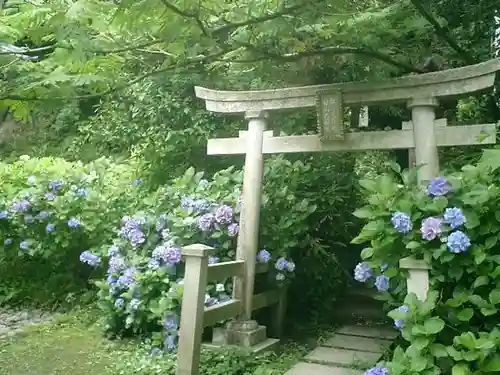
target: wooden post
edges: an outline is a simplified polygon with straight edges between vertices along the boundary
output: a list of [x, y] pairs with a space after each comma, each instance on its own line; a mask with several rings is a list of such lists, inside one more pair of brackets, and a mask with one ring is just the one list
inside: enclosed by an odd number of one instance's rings
[[249, 121], [248, 130], [245, 134], [246, 154], [244, 171], [242, 211], [240, 217], [240, 229], [238, 238], [236, 259], [245, 261], [244, 274], [243, 280], [240, 278], [234, 278], [234, 287], [233, 298], [241, 301], [242, 309], [241, 314], [239, 318], [243, 320], [251, 320], [255, 273], [256, 259], [258, 249], [260, 214], [264, 160], [262, 151], [263, 147], [264, 132], [266, 128], [266, 123], [267, 113], [262, 111], [250, 111], [246, 113], [245, 118]]
[[[417, 175], [418, 183], [421, 185], [425, 184], [439, 174], [439, 166], [438, 151], [436, 137], [435, 114], [435, 108], [439, 104], [435, 98], [420, 98], [409, 101], [408, 106], [412, 112], [412, 123], [415, 148], [414, 151], [414, 162], [418, 168]], [[423, 260], [417, 260], [412, 257], [408, 257], [400, 260], [400, 267], [409, 270], [409, 276], [407, 280], [407, 293], [415, 293], [420, 300], [425, 300], [429, 289], [429, 266]]]
[[207, 283], [208, 261], [208, 256], [212, 253], [213, 248], [200, 244], [194, 244], [182, 248], [182, 255], [186, 258], [183, 297], [181, 311], [179, 342], [177, 360], [177, 375], [199, 375], [201, 343], [203, 330], [203, 317], [205, 305], [205, 296]]
[[279, 298], [277, 303], [274, 307], [273, 326], [272, 324], [273, 332], [273, 337], [281, 339], [283, 335], [284, 323], [286, 313], [287, 303], [287, 294], [288, 288], [284, 287], [279, 290]]

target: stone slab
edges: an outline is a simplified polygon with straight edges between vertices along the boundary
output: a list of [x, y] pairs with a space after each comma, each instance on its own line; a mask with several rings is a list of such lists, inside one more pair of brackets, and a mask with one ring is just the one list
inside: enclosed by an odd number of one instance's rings
[[324, 347], [318, 347], [305, 357], [305, 361], [322, 364], [331, 365], [354, 366], [368, 366], [376, 363], [381, 357], [381, 353], [366, 352], [362, 352], [354, 350], [336, 348]]
[[379, 353], [381, 354], [387, 350], [392, 343], [392, 341], [371, 337], [354, 336], [348, 335], [336, 334], [325, 342], [323, 346], [340, 348], [347, 349], [351, 349], [361, 351]]
[[345, 326], [339, 329], [336, 333], [347, 335], [366, 337], [377, 338], [389, 340], [395, 339], [399, 334], [396, 330], [391, 328], [385, 327], [374, 327], [360, 326], [354, 325], [352, 326]]
[[298, 363], [288, 371], [285, 375], [362, 375], [363, 371], [345, 368], [339, 367], [331, 367], [318, 364], [310, 363]]

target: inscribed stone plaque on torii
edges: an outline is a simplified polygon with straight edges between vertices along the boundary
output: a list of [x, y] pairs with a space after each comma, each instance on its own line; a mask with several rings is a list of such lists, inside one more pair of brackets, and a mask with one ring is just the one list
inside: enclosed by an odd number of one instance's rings
[[320, 136], [321, 142], [336, 141], [343, 141], [345, 137], [344, 136], [343, 111], [342, 100], [342, 95], [340, 90], [333, 91], [327, 91], [319, 92], [317, 96], [317, 113], [318, 129]]

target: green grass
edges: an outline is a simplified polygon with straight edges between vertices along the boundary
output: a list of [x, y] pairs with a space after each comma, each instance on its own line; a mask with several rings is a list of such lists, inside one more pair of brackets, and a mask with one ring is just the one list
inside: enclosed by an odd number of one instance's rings
[[90, 325], [83, 314], [70, 314], [47, 324], [28, 330], [23, 334], [8, 341], [0, 342], [0, 366], [2, 373], [12, 375], [101, 375], [105, 374], [106, 367], [112, 363], [113, 351], [116, 350], [116, 346], [103, 338], [100, 329], [94, 325]]

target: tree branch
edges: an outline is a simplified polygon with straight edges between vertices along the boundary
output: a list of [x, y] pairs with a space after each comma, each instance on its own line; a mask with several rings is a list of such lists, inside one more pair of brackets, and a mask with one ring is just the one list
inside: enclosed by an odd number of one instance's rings
[[434, 27], [436, 34], [452, 48], [468, 65], [473, 65], [479, 62], [467, 51], [461, 47], [458, 43], [450, 34], [449, 30], [441, 26], [434, 16], [430, 12], [426, 10], [423, 4], [418, 0], [411, 0], [411, 2], [421, 15]]
[[184, 11], [172, 4], [166, 0], [161, 0], [161, 1], [166, 8], [172, 11], [178, 15], [185, 18], [194, 20], [195, 21], [197, 25], [205, 36], [209, 36], [211, 32], [209, 32], [200, 18], [198, 13]]

